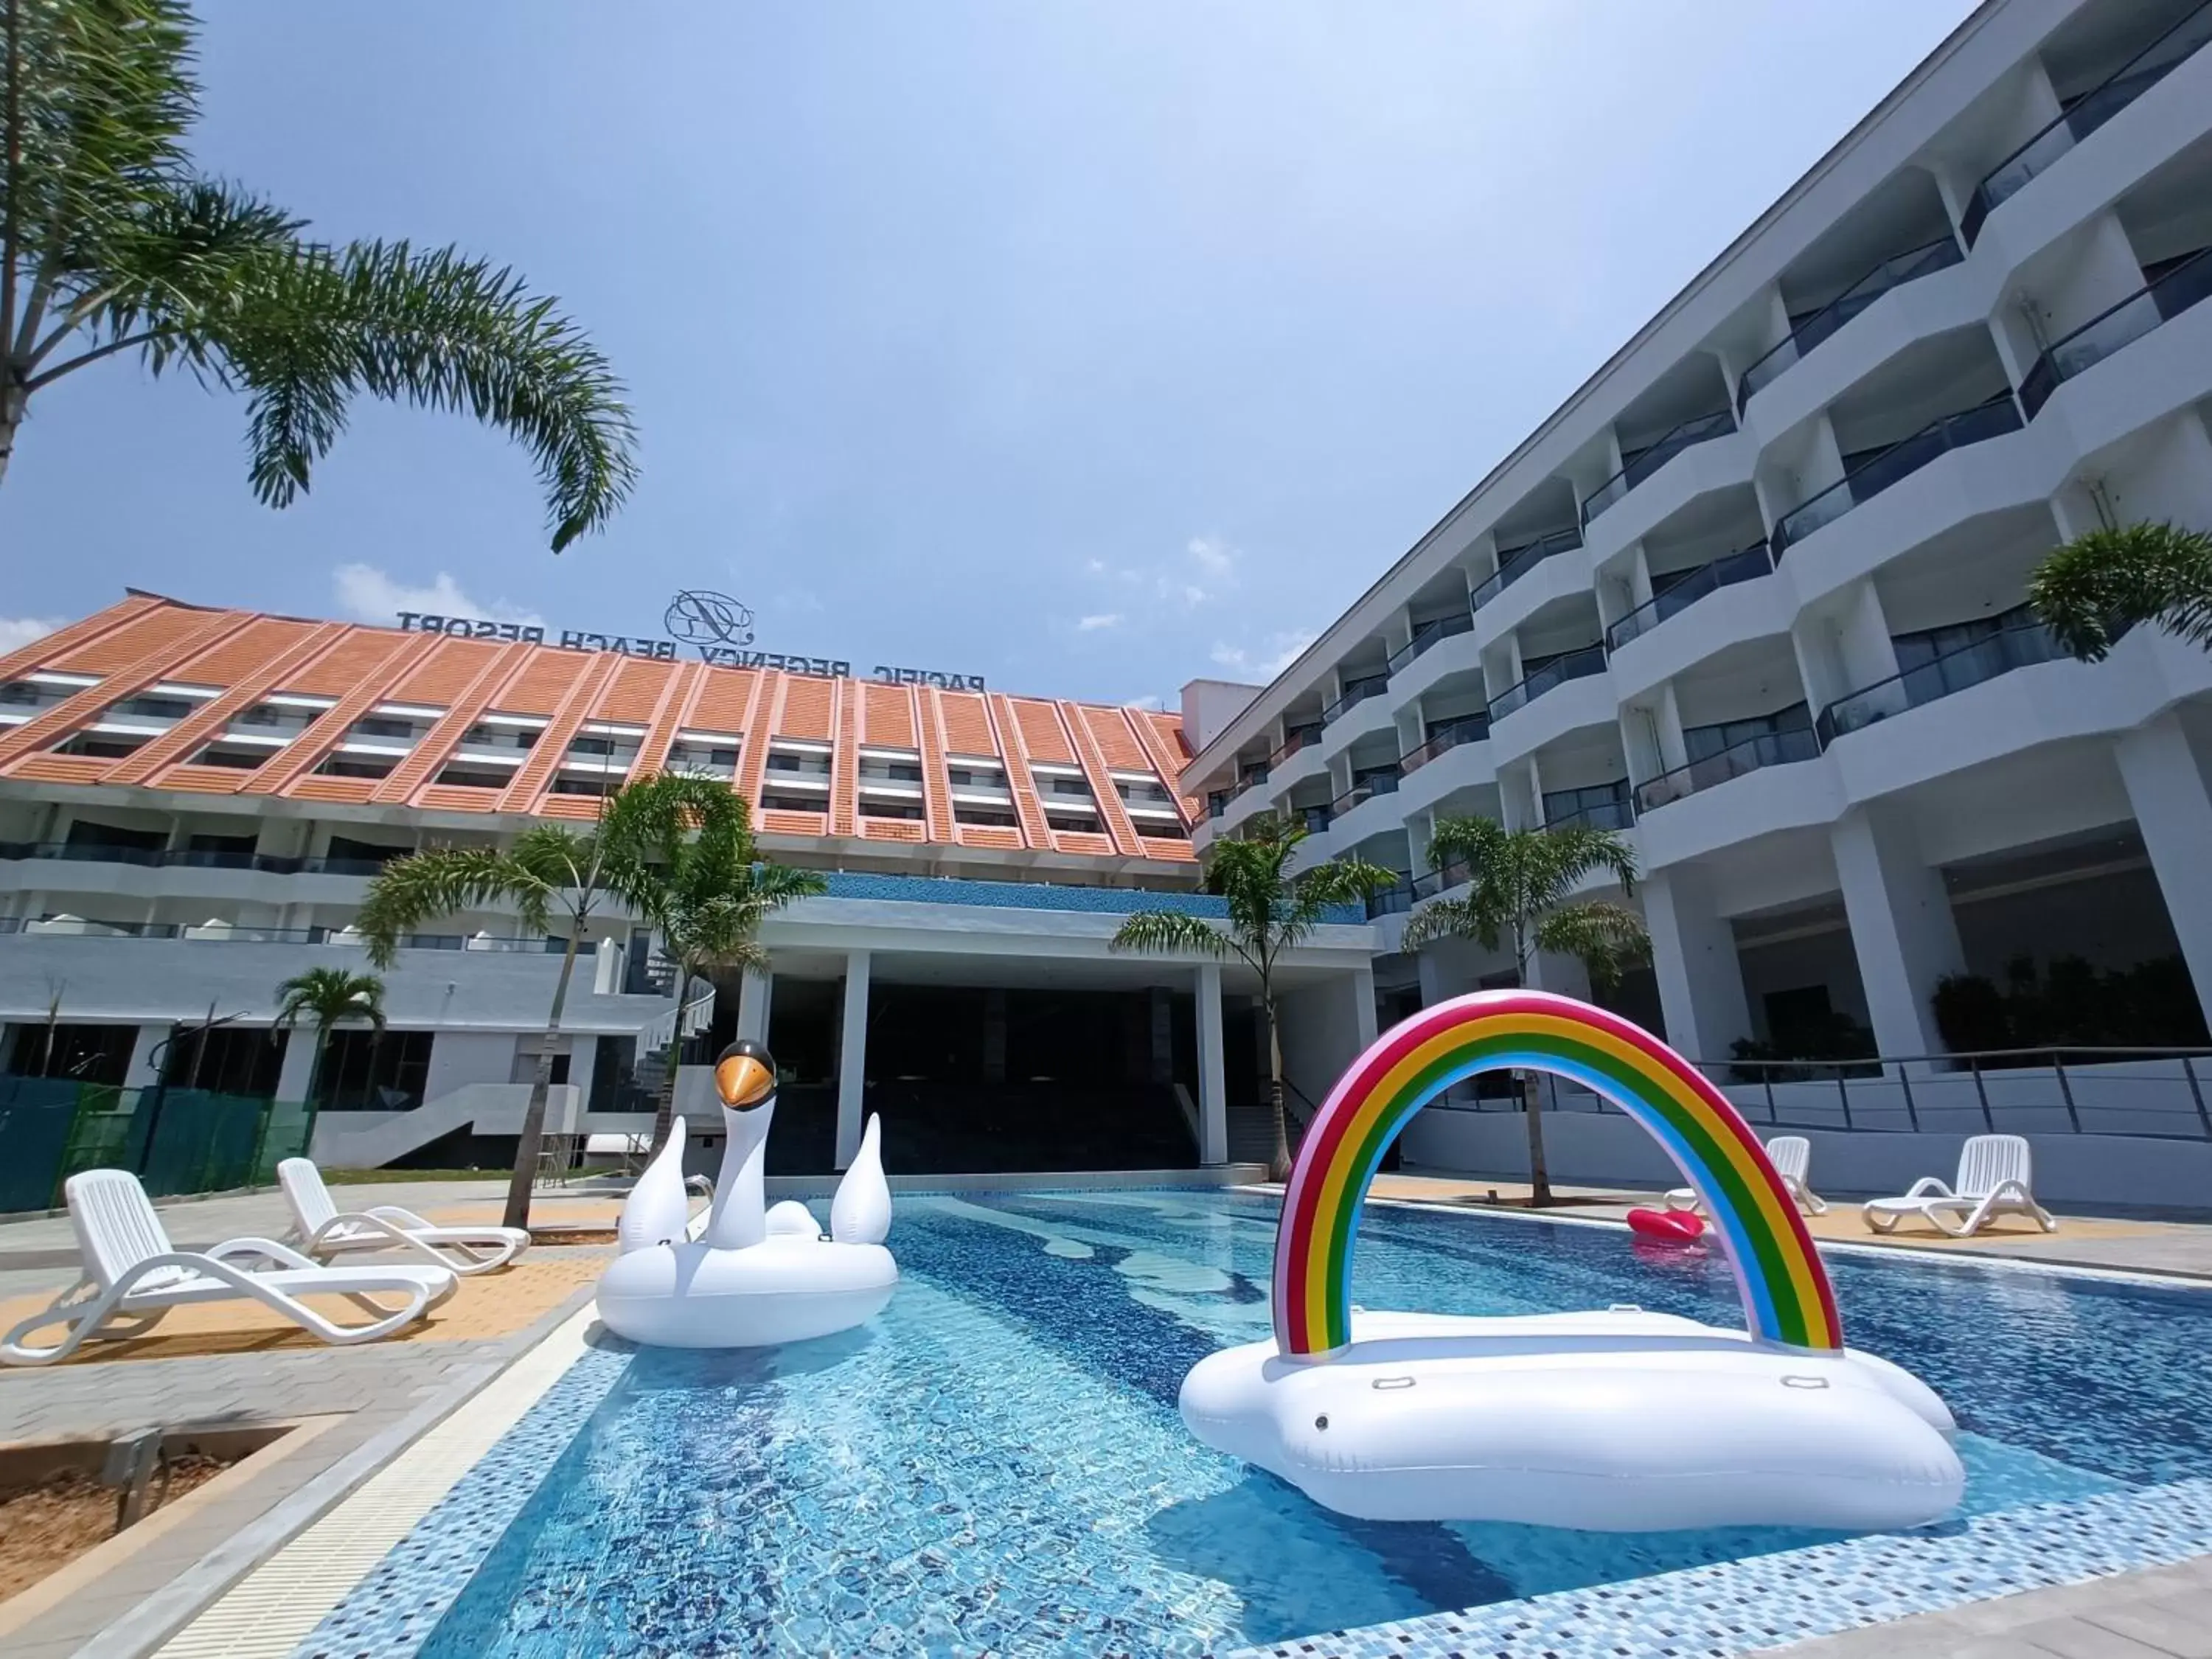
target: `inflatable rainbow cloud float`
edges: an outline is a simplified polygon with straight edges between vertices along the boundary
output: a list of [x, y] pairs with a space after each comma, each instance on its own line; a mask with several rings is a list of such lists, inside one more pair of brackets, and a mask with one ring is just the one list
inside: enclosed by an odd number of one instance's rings
[[[1382, 1035], [1346, 1073], [1308, 1129], [1285, 1194], [1273, 1265], [1273, 1340], [1213, 1353], [1190, 1371], [1180, 1393], [1182, 1418], [1200, 1440], [1287, 1479], [1327, 1507], [1365, 1518], [1510, 1521], [1607, 1531], [1763, 1524], [1865, 1529], [1921, 1525], [1950, 1511], [1964, 1488], [1949, 1412], [1927, 1386], [1887, 1360], [1845, 1348], [1831, 1285], [1808, 1233], [1756, 1137], [1725, 1097], [1682, 1057], [1629, 1022], [1576, 1000], [1531, 990], [1466, 995], [1425, 1011]], [[1550, 1072], [1595, 1089], [1658, 1138], [1701, 1199], [1735, 1273], [1749, 1329], [1740, 1333], [1636, 1309], [1498, 1319], [1356, 1310], [1349, 1299], [1354, 1237], [1364, 1197], [1387, 1149], [1419, 1107], [1474, 1073], [1506, 1066]]]

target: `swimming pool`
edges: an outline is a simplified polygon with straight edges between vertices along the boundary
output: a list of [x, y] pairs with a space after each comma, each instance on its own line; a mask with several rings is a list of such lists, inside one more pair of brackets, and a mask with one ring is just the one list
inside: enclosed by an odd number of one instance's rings
[[[1943, 1394], [1960, 1419], [1970, 1485], [1961, 1516], [1916, 1534], [1857, 1539], [1775, 1530], [1601, 1535], [1498, 1525], [1364, 1523], [1323, 1511], [1287, 1485], [1196, 1445], [1173, 1410], [1180, 1378], [1207, 1351], [1265, 1335], [1275, 1204], [1252, 1194], [1149, 1192], [901, 1200], [893, 1241], [906, 1279], [887, 1312], [866, 1329], [771, 1354], [634, 1352], [611, 1342], [586, 1355], [301, 1650], [447, 1659], [697, 1654], [1224, 1654], [1319, 1632], [1358, 1631], [1326, 1652], [1438, 1654], [1472, 1630], [1541, 1631], [1577, 1608], [1558, 1652], [1658, 1652], [1607, 1635], [1665, 1630], [1681, 1652], [1726, 1652], [1984, 1595], [2212, 1548], [2212, 1292], [1844, 1252], [1829, 1258], [1850, 1341], [1905, 1363]], [[1363, 1304], [1493, 1315], [1634, 1303], [1724, 1324], [1741, 1320], [1732, 1281], [1720, 1260], [1640, 1260], [1620, 1231], [1376, 1204], [1363, 1222], [1354, 1290]], [[426, 1613], [396, 1628], [374, 1615], [399, 1601]]]

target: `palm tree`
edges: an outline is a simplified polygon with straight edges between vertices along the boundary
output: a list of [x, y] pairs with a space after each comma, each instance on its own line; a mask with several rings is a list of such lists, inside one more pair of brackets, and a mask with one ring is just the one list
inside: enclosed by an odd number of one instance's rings
[[[1445, 936], [1474, 939], [1488, 950], [1510, 949], [1519, 982], [1525, 985], [1538, 954], [1565, 955], [1581, 960], [1595, 989], [1615, 983], [1624, 969], [1649, 957], [1650, 939], [1639, 915], [1623, 905], [1569, 896], [1586, 878], [1608, 871], [1631, 895], [1638, 874], [1633, 851], [1618, 832], [1584, 824], [1510, 831], [1487, 817], [1441, 817], [1435, 823], [1429, 852], [1432, 867], [1464, 866], [1469, 872], [1469, 890], [1464, 897], [1434, 900], [1410, 916], [1401, 943], [1409, 951]], [[1522, 1079], [1529, 1151], [1532, 1206], [1548, 1206], [1552, 1199], [1543, 1147], [1538, 1079], [1530, 1072]]]
[[2122, 634], [2137, 623], [2151, 623], [2207, 650], [2212, 650], [2212, 535], [2164, 523], [2141, 523], [2087, 532], [2045, 556], [2028, 583], [2031, 603], [2064, 651], [2084, 662], [2101, 661]]
[[1397, 873], [1352, 857], [1319, 864], [1293, 876], [1286, 868], [1307, 833], [1303, 826], [1263, 814], [1249, 822], [1240, 838], [1223, 838], [1207, 852], [1204, 890], [1226, 900], [1226, 923], [1176, 910], [1140, 910], [1127, 917], [1109, 943], [1110, 949], [1202, 955], [1243, 961], [1258, 978], [1269, 1044], [1270, 1094], [1274, 1145], [1270, 1164], [1271, 1179], [1285, 1180], [1291, 1169], [1285, 1116], [1284, 1072], [1274, 977], [1282, 953], [1309, 937], [1333, 907], [1362, 902], [1368, 896], [1396, 884]]
[[308, 238], [305, 222], [193, 166], [185, 140], [199, 113], [192, 15], [182, 0], [0, 0], [0, 479], [33, 396], [64, 376], [121, 353], [136, 352], [149, 375], [176, 369], [247, 396], [251, 488], [269, 506], [289, 505], [342, 430], [356, 394], [469, 414], [510, 434], [531, 450], [547, 501], [555, 551], [606, 521], [635, 479], [630, 417], [606, 361], [575, 326], [510, 270], [448, 249], [418, 251], [402, 240], [329, 244]]
[[737, 811], [682, 846], [663, 870], [647, 912], [661, 935], [661, 950], [676, 965], [678, 1011], [665, 1051], [652, 1144], [657, 1152], [671, 1130], [681, 1042], [683, 998], [693, 976], [714, 967], [730, 967], [758, 972], [769, 959], [757, 936], [765, 917], [800, 897], [826, 892], [828, 882], [817, 872], [766, 863], [756, 857], [746, 803], [732, 795]]
[[302, 1017], [313, 1019], [314, 1049], [305, 1095], [307, 1103], [314, 1103], [329, 1034], [334, 1026], [350, 1020], [364, 1021], [380, 1036], [387, 1026], [383, 1005], [384, 982], [374, 975], [358, 974], [335, 968], [313, 968], [286, 980], [276, 987], [280, 1001], [272, 1028], [295, 1030]]
[[544, 933], [556, 907], [564, 916], [568, 935], [516, 1154], [505, 1208], [505, 1225], [526, 1227], [560, 1023], [577, 956], [594, 914], [610, 902], [641, 915], [650, 915], [664, 869], [675, 860], [688, 830], [711, 832], [742, 809], [726, 787], [714, 780], [683, 774], [660, 774], [630, 781], [604, 799], [597, 823], [583, 832], [553, 824], [538, 824], [520, 833], [507, 848], [440, 848], [392, 861], [373, 879], [356, 923], [376, 966], [389, 967], [403, 937], [427, 921], [501, 902], [514, 905], [526, 930]]

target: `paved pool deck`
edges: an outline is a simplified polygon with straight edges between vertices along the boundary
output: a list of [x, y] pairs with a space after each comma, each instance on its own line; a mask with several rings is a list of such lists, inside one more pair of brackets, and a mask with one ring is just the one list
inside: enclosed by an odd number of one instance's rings
[[[466, 1280], [446, 1321], [398, 1340], [348, 1349], [296, 1345], [240, 1304], [231, 1350], [196, 1326], [125, 1358], [40, 1370], [0, 1368], [0, 1443], [113, 1435], [154, 1425], [322, 1419], [314, 1437], [216, 1497], [184, 1525], [153, 1535], [124, 1563], [24, 1627], [12, 1630], [0, 1601], [0, 1650], [13, 1659], [125, 1659], [151, 1652], [204, 1606], [467, 1402], [585, 1304], [606, 1246], [541, 1244], [523, 1260], [532, 1273]], [[2167, 1567], [1963, 1606], [1784, 1650], [1796, 1659], [2212, 1659], [2212, 1555]], [[2212, 1279], [2212, 1224], [2128, 1218], [2064, 1218], [2057, 1235], [2008, 1230], [1966, 1244], [1919, 1234], [1882, 1239], [1866, 1232], [1853, 1206], [1841, 1201], [1817, 1229], [1825, 1240], [1934, 1255], [1991, 1256]], [[74, 1277], [77, 1254], [66, 1217], [0, 1223], [0, 1309], [59, 1290]], [[164, 1224], [183, 1249], [246, 1235], [282, 1237], [290, 1224], [279, 1194], [263, 1192], [163, 1204]], [[333, 1189], [343, 1209], [389, 1202], [444, 1218], [495, 1218], [503, 1182], [394, 1182]], [[1487, 1177], [1394, 1173], [1376, 1179], [1376, 1198], [1474, 1209], [1525, 1198], [1525, 1187]], [[574, 1234], [610, 1224], [613, 1207], [603, 1194], [545, 1194], [533, 1204], [533, 1224]], [[1655, 1195], [1623, 1189], [1562, 1187], [1554, 1218], [1613, 1222]]]

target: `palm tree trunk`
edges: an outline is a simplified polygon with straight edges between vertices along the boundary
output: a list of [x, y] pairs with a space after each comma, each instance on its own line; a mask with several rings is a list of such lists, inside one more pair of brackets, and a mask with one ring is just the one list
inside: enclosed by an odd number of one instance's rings
[[1269, 1040], [1271, 1113], [1274, 1144], [1269, 1168], [1269, 1179], [1286, 1182], [1291, 1171], [1291, 1158], [1287, 1139], [1285, 1095], [1283, 1062], [1275, 1001], [1270, 994], [1263, 998]]
[[1547, 1207], [1553, 1201], [1548, 1178], [1541, 1125], [1541, 1077], [1536, 1071], [1529, 1070], [1522, 1073], [1530, 1170], [1530, 1206]]
[[[651, 1153], [657, 1155], [672, 1131], [673, 1106], [682, 1044], [681, 1035], [672, 1036], [664, 1051], [664, 1066], [658, 1091], [651, 1146]], [[681, 1020], [679, 999], [678, 1024]]]
[[9, 386], [0, 389], [0, 481], [4, 481], [12, 453], [15, 435], [20, 427], [27, 398], [19, 386]]
[[544, 1124], [555, 1055], [554, 1048], [580, 945], [582, 925], [580, 920], [572, 923], [519, 1140], [503, 1215], [503, 1225], [527, 1229], [532, 1188], [543, 1138]]

